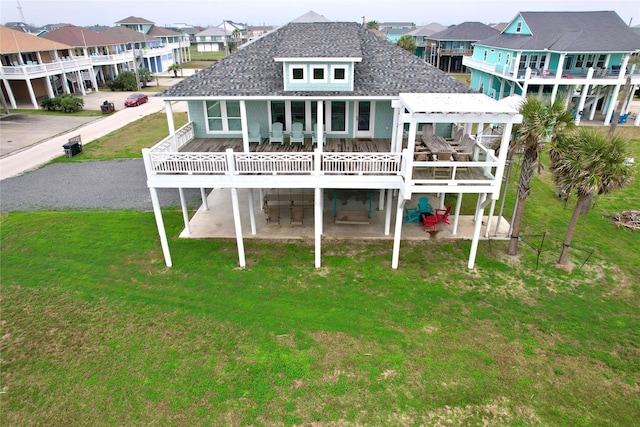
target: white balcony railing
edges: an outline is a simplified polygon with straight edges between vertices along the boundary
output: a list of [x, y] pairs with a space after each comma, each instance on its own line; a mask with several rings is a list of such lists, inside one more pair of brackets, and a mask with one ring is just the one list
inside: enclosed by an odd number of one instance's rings
[[63, 72], [70, 72], [77, 71], [91, 67], [91, 59], [88, 57], [68, 57], [54, 62], [38, 64], [40, 63], [28, 63], [23, 65], [11, 66], [4, 66], [0, 67], [0, 73], [10, 76], [20, 76], [18, 75], [31, 76], [57, 74]]

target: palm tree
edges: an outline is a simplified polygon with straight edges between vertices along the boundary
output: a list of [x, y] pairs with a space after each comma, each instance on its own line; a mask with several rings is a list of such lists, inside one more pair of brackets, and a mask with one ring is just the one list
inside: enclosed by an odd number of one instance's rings
[[405, 34], [398, 40], [397, 45], [412, 54], [414, 54], [416, 49], [416, 44], [414, 39], [411, 35]]
[[530, 181], [539, 162], [539, 153], [545, 144], [575, 126], [573, 114], [565, 107], [564, 101], [559, 96], [550, 106], [538, 97], [529, 96], [521, 106], [520, 112], [523, 116], [523, 122], [515, 129], [515, 142], [510, 149], [511, 153], [521, 150], [525, 151], [518, 185], [517, 204], [513, 220], [511, 237], [507, 252], [508, 255], [518, 255], [518, 245], [524, 213], [526, 199], [531, 192]]
[[582, 128], [577, 132], [569, 133], [552, 142], [550, 149], [551, 166], [554, 180], [557, 186], [567, 193], [572, 190], [577, 194], [577, 201], [568, 226], [558, 264], [563, 265], [568, 265], [568, 252], [575, 230], [579, 216], [584, 204], [588, 202], [594, 194], [606, 194], [613, 190], [627, 185], [632, 180], [632, 168], [624, 163], [629, 154], [628, 149], [629, 142], [625, 139], [616, 135], [610, 138], [591, 128]]
[[372, 30], [378, 30], [379, 28], [379, 24], [377, 21], [373, 20], [372, 21], [368, 21], [366, 24], [366, 28]]

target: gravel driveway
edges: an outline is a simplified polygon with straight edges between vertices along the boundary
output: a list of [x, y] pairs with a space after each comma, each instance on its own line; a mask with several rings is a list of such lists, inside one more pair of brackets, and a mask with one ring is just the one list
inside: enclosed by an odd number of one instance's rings
[[[0, 212], [51, 210], [127, 210], [148, 211], [152, 210], [151, 198], [146, 182], [145, 168], [142, 159], [129, 160], [91, 161], [53, 164], [20, 176], [0, 180]], [[158, 189], [161, 207], [180, 206], [178, 189]], [[201, 203], [199, 189], [185, 189], [185, 197], [190, 208], [197, 208]]]

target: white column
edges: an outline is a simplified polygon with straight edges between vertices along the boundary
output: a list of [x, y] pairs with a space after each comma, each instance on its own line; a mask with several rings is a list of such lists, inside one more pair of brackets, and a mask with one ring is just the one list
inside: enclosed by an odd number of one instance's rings
[[619, 81], [618, 83], [613, 89], [613, 93], [610, 99], [610, 101], [605, 114], [604, 120], [603, 124], [608, 125], [612, 119], [612, 118], [617, 101], [618, 96], [621, 85]]
[[11, 89], [10, 82], [7, 80], [3, 79], [4, 86], [6, 91], [12, 108], [15, 109], [17, 108], [16, 100], [14, 95]]
[[245, 255], [243, 242], [241, 222], [240, 212], [238, 198], [238, 193], [236, 188], [231, 188], [232, 204], [234, 220], [236, 238], [238, 251], [239, 261], [239, 266], [243, 269], [246, 265]]
[[457, 231], [459, 222], [459, 216], [461, 208], [463, 193], [458, 193], [455, 210], [454, 217], [454, 221], [452, 227], [452, 235], [457, 235]]
[[165, 229], [156, 188], [150, 186], [150, 192], [153, 209], [157, 227], [160, 239], [161, 247], [164, 255], [165, 263], [167, 267], [171, 267], [172, 263]]
[[32, 104], [33, 105], [35, 109], [39, 109], [39, 106], [30, 79], [27, 79], [26, 81], [29, 94]]
[[256, 235], [256, 223], [254, 207], [253, 193], [253, 189], [249, 187], [248, 192], [248, 204], [250, 216], [250, 220], [251, 230], [252, 235]]
[[387, 236], [390, 234], [390, 229], [391, 215], [393, 196], [393, 191], [389, 188], [386, 193], [387, 193], [386, 209], [385, 218], [385, 224], [384, 235]]
[[491, 225], [493, 219], [493, 215], [495, 208], [496, 199], [492, 199], [489, 213], [486, 225], [485, 233], [484, 237], [488, 239], [489, 236]]
[[324, 126], [323, 126], [325, 122], [324, 117], [324, 108], [323, 110], [324, 105], [323, 101], [317, 101], [317, 135], [316, 133], [317, 148], [321, 154], [324, 149], [324, 145], [323, 142], [325, 137], [324, 134]]
[[178, 188], [179, 192], [180, 201], [184, 224], [187, 235], [190, 235], [191, 233], [190, 227], [189, 220], [188, 208], [187, 207], [183, 188]]
[[[583, 112], [587, 94], [589, 90], [589, 84], [583, 84], [582, 89], [581, 96], [578, 104], [576, 113], [575, 124], [578, 125], [580, 124], [581, 116], [582, 116], [581, 112]], [[594, 68], [590, 68], [590, 72], [592, 75], [593, 69]]]
[[380, 211], [384, 210], [384, 205], [385, 189], [380, 189], [379, 196], [379, 203], [378, 210], [380, 210]]
[[80, 89], [83, 96], [86, 96], [86, 92], [84, 82], [84, 78], [83, 80], [82, 74], [80, 70], [76, 71], [76, 78], [78, 82], [78, 85]]
[[209, 209], [207, 197], [205, 188], [200, 188], [202, 203], [203, 209], [204, 211], [208, 211]]
[[46, 76], [44, 77], [46, 84], [45, 82], [45, 86], [47, 91], [47, 96], [49, 96], [51, 98], [55, 97], [55, 96], [51, 82], [50, 77], [51, 76]]
[[240, 100], [241, 127], [242, 131], [243, 147], [243, 151], [247, 154], [250, 150], [249, 146], [248, 131], [248, 126], [246, 108], [246, 104], [244, 100]]
[[487, 197], [486, 193], [479, 195], [479, 201], [481, 201], [476, 208], [474, 230], [471, 248], [469, 258], [468, 264], [468, 268], [470, 269], [474, 268], [478, 245], [481, 228], [484, 209], [484, 201]]
[[[315, 268], [321, 268], [321, 245], [322, 223], [323, 219], [322, 204], [322, 193], [320, 188], [315, 188], [314, 205], [314, 227], [315, 249]], [[321, 140], [318, 140], [318, 146], [321, 146], [322, 144]]]
[[597, 86], [595, 95], [593, 103], [591, 106], [589, 115], [589, 119], [591, 122], [594, 118], [597, 111], [597, 104], [600, 97], [601, 87], [602, 86]]
[[398, 200], [396, 214], [396, 221], [394, 233], [394, 239], [392, 257], [392, 269], [398, 269], [400, 244], [402, 228], [403, 213], [403, 209], [405, 202], [400, 193]]
[[62, 75], [62, 82], [63, 92], [67, 94], [70, 94], [70, 91], [66, 74], [63, 70]]

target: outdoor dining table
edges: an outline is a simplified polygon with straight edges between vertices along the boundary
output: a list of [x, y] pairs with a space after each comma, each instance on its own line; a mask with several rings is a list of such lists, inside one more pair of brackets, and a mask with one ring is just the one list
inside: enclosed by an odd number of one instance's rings
[[455, 148], [448, 143], [443, 137], [437, 136], [434, 135], [428, 138], [424, 141], [426, 146], [432, 154], [437, 154], [441, 153], [448, 154], [446, 153], [452, 154], [456, 153]]

